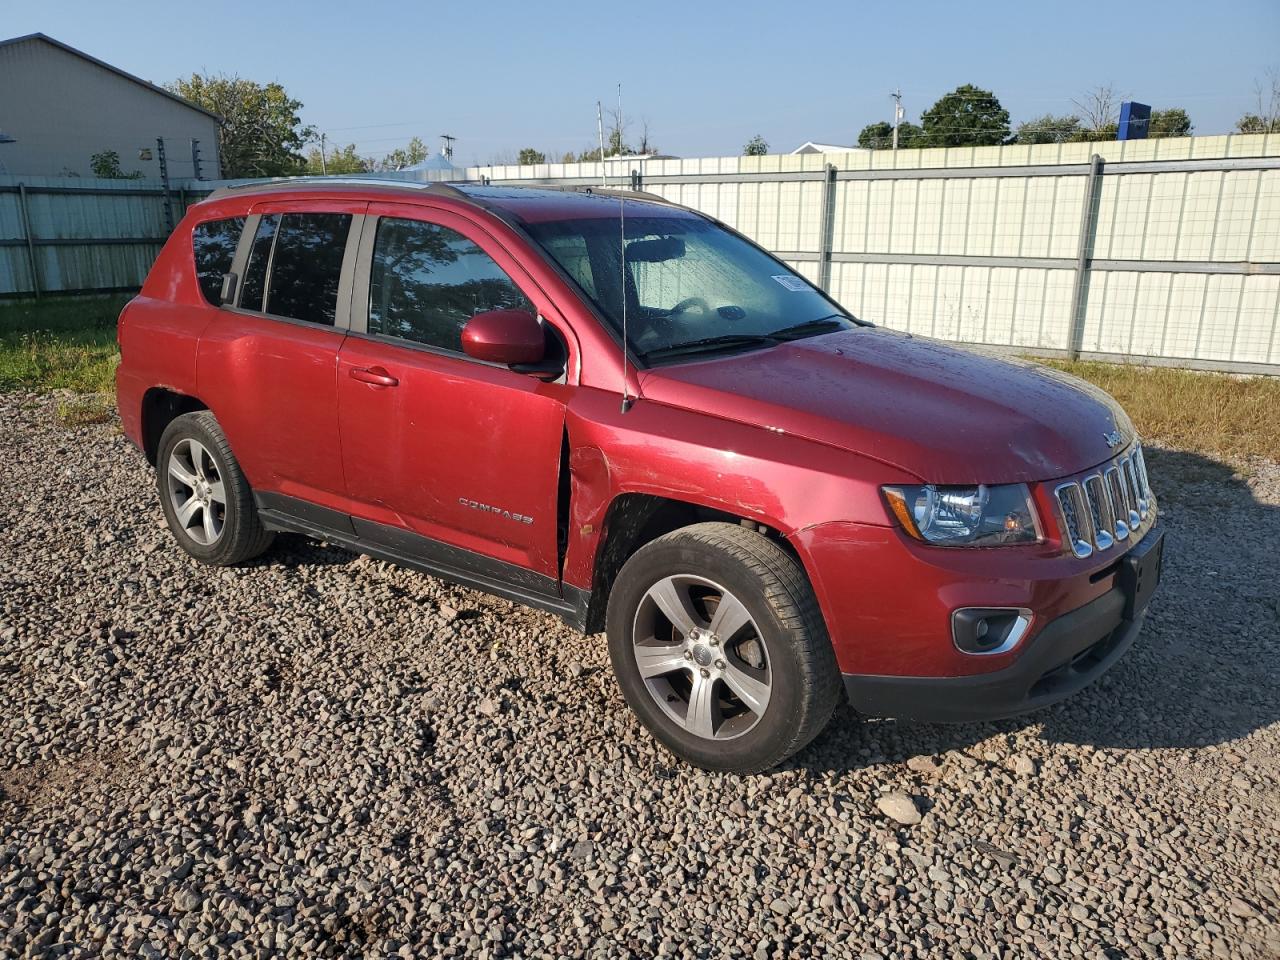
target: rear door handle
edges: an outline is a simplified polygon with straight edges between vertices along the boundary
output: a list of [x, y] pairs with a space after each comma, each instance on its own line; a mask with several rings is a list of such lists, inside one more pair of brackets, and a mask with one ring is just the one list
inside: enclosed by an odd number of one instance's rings
[[396, 387], [400, 381], [390, 374], [383, 368], [379, 366], [374, 366], [369, 368], [351, 368], [348, 373], [352, 378], [361, 382], [384, 387]]

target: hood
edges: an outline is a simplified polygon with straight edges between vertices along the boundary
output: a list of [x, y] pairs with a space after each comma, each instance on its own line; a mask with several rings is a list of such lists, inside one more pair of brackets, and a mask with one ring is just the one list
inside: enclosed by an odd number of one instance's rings
[[[789, 433], [880, 460], [935, 484], [965, 484], [1045, 481], [1078, 473], [1115, 455], [1134, 438], [1133, 426], [1117, 403], [1104, 392], [1070, 375], [1019, 360], [997, 359], [921, 337], [874, 328], [857, 328], [746, 353], [657, 368], [643, 374], [640, 393], [647, 399]], [[1105, 436], [1119, 430], [1122, 442], [1112, 447]]]

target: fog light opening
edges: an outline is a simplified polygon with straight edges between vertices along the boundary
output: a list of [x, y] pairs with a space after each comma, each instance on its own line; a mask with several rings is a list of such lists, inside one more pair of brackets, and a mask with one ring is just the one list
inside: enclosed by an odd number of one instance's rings
[[992, 655], [1007, 652], [1017, 646], [1025, 635], [1032, 619], [1031, 611], [1024, 608], [961, 608], [952, 614], [953, 642], [961, 652], [972, 655]]

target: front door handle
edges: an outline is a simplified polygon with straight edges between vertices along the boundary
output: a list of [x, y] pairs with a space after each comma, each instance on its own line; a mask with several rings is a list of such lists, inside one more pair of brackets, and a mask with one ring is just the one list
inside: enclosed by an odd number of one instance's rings
[[379, 366], [374, 366], [369, 368], [351, 368], [349, 374], [352, 378], [361, 382], [384, 387], [396, 387], [400, 381], [390, 374], [383, 368]]

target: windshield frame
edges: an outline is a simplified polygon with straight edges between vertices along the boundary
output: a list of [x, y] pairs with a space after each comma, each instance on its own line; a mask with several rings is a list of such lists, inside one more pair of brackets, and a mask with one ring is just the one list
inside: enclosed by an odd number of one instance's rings
[[[708, 352], [690, 351], [651, 359], [632, 342], [624, 343], [621, 329], [597, 301], [540, 241], [531, 229], [532, 224], [504, 211], [500, 216], [511, 226], [515, 227], [536, 253], [574, 292], [611, 339], [623, 350], [628, 363], [637, 369], [652, 369], [665, 366], [710, 360], [732, 355], [769, 349], [784, 343], [825, 335], [841, 331], [820, 331], [809, 336], [787, 339], [761, 338], [760, 342], [746, 342], [739, 344], [725, 344], [723, 349]], [[618, 198], [631, 203], [650, 205], [678, 213], [672, 220], [698, 219], [746, 244], [765, 257], [788, 275], [799, 279], [808, 290], [818, 295], [830, 309], [830, 313], [822, 318], [836, 317], [846, 319], [854, 328], [873, 327], [871, 322], [860, 319], [831, 298], [830, 294], [772, 252], [734, 228], [709, 215], [656, 197], [623, 195]], [[579, 219], [599, 219], [607, 221], [612, 218], [586, 218], [565, 217], [549, 219], [545, 223], [571, 223]], [[647, 211], [637, 217], [654, 216]]]

